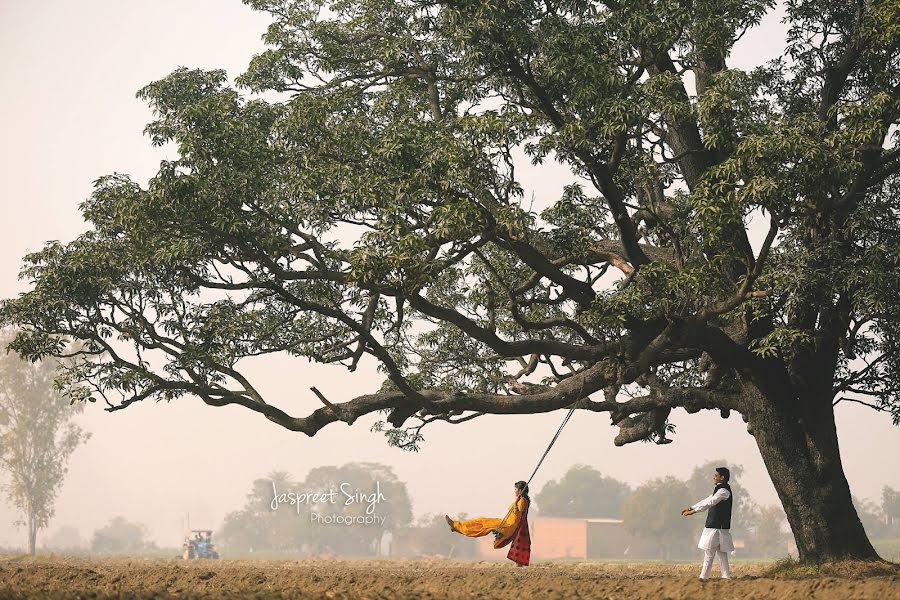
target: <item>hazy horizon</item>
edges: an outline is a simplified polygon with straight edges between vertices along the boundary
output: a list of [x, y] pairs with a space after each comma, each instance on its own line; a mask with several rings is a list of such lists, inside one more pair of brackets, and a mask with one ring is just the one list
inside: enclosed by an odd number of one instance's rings
[[[160, 159], [174, 154], [173, 148], [153, 148], [141, 131], [152, 118], [150, 109], [134, 95], [138, 89], [180, 67], [225, 68], [233, 79], [264, 46], [260, 39], [269, 19], [234, 0], [162, 0], [152, 3], [124, 3], [111, 0], [29, 3], [0, 0], [0, 71], [2, 75], [0, 172], [6, 218], [0, 225], [0, 297], [9, 298], [27, 289], [17, 278], [23, 256], [51, 240], [69, 241], [87, 228], [77, 209], [100, 175], [126, 172], [143, 185], [156, 171]], [[93, 437], [73, 454], [51, 526], [38, 534], [38, 545], [61, 526], [74, 525], [85, 540], [116, 515], [147, 525], [159, 547], [180, 545], [183, 516], [190, 513], [193, 526], [220, 529], [225, 513], [241, 508], [252, 481], [275, 469], [288, 471], [301, 481], [313, 467], [367, 461], [388, 464], [408, 487], [415, 516], [432, 513], [498, 515], [508, 504], [512, 481], [527, 478], [564, 414], [489, 416], [455, 427], [440, 422], [425, 429], [426, 443], [417, 455], [388, 447], [382, 435], [368, 431], [375, 418], [361, 419], [356, 425], [332, 424], [312, 438], [280, 428], [259, 415], [239, 407], [211, 408], [192, 397], [166, 405], [147, 402], [111, 414], [91, 403], [77, 420]], [[671, 417], [677, 428], [673, 445], [638, 444], [617, 448], [611, 443], [617, 432], [607, 415], [578, 411], [532, 483], [534, 492], [578, 462], [635, 486], [651, 478], [671, 474], [685, 479], [695, 467], [715, 457], [745, 467], [741, 483], [761, 505], [779, 503], [756, 447], [738, 414], [724, 420], [709, 410], [692, 416], [679, 409]], [[855, 497], [879, 501], [883, 485], [900, 489], [900, 469], [884, 469], [885, 457], [900, 456], [900, 431], [884, 416], [859, 405], [843, 403], [835, 410], [845, 472]], [[255, 360], [247, 371], [259, 380], [262, 392], [297, 416], [321, 405], [308, 388], [314, 385], [335, 402], [377, 389], [381, 380], [370, 361], [354, 373], [282, 357]], [[746, 68], [781, 54], [785, 29], [775, 13], [740, 42], [729, 64]], [[552, 195], [566, 183], [562, 169], [528, 170], [521, 178], [528, 194]], [[12, 525], [17, 516], [9, 505], [0, 502], [0, 547], [22, 547], [26, 533]]]

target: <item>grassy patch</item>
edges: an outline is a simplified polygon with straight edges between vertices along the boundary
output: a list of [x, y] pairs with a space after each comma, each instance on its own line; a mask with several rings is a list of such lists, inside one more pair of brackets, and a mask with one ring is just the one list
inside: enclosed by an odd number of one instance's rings
[[803, 579], [827, 577], [848, 578], [862, 578], [884, 576], [895, 576], [900, 575], [900, 564], [883, 561], [866, 561], [852, 560], [834, 561], [818, 563], [802, 562], [792, 558], [787, 558], [778, 561], [772, 566], [761, 573], [761, 577], [781, 579]]

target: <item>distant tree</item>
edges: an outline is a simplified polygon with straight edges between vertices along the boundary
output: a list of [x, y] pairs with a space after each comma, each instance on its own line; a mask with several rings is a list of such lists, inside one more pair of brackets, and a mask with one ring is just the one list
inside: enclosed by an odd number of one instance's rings
[[222, 549], [233, 552], [244, 553], [266, 548], [267, 544], [263, 535], [261, 524], [255, 521], [246, 510], [236, 510], [225, 515], [222, 528], [218, 536], [218, 541]]
[[623, 506], [623, 518], [626, 529], [631, 533], [658, 543], [662, 557], [666, 559], [686, 553], [692, 545], [693, 534], [698, 527], [697, 520], [681, 517], [680, 512], [683, 507], [691, 504], [692, 498], [687, 484], [673, 477], [669, 476], [648, 481], [634, 490]]
[[[254, 480], [244, 508], [226, 515], [221, 535], [223, 546], [229, 550], [242, 552], [259, 551], [319, 553], [324, 552], [351, 555], [373, 555], [385, 529], [397, 530], [408, 525], [411, 519], [411, 504], [406, 485], [397, 478], [390, 467], [376, 463], [350, 463], [342, 466], [328, 466], [312, 469], [303, 482], [297, 482], [286, 472], [274, 471], [265, 478]], [[341, 490], [342, 483], [350, 494], [360, 493], [368, 495], [374, 493], [376, 480], [385, 499], [374, 508], [374, 514], [387, 518], [384, 525], [329, 525], [313, 522], [313, 512], [324, 515], [361, 516], [366, 514], [367, 502], [357, 502], [345, 506], [346, 497]], [[280, 503], [274, 511], [271, 507], [276, 489], [278, 494], [310, 494], [335, 490], [335, 503], [304, 503], [292, 505]]]
[[791, 534], [785, 528], [787, 522], [783, 507], [772, 505], [758, 507], [750, 516], [749, 520], [751, 533], [751, 548], [755, 554], [760, 554], [765, 557], [787, 555], [787, 544]]
[[309, 518], [303, 519], [295, 512], [296, 506], [286, 506], [273, 511], [271, 505], [275, 491], [283, 493], [299, 491], [299, 486], [289, 473], [282, 471], [273, 471], [265, 477], [254, 481], [243, 508], [226, 515], [220, 537], [223, 547], [233, 552], [271, 551], [282, 552], [298, 552], [303, 550], [304, 540], [309, 538]]
[[625, 483], [603, 474], [589, 465], [578, 464], [570, 468], [559, 481], [553, 480], [547, 482], [535, 496], [536, 507], [542, 516], [581, 518], [602, 517], [620, 517], [623, 505], [630, 492], [629, 486]]
[[896, 523], [900, 522], [900, 492], [899, 492], [888, 486], [884, 486], [882, 493], [882, 510], [892, 525]]
[[328, 466], [311, 469], [304, 482], [303, 489], [310, 491], [335, 489], [338, 500], [335, 505], [315, 505], [312, 510], [325, 514], [352, 516], [363, 516], [368, 504], [356, 502], [345, 506], [346, 499], [339, 488], [343, 483], [350, 494], [358, 492], [365, 494], [374, 493], [376, 480], [385, 499], [375, 506], [375, 514], [386, 517], [384, 525], [377, 525], [342, 527], [316, 526], [312, 528], [313, 538], [319, 550], [351, 555], [372, 554], [385, 529], [396, 529], [408, 525], [412, 518], [411, 501], [405, 484], [399, 480], [389, 466], [376, 463], [350, 463], [340, 467]]
[[852, 500], [864, 528], [870, 537], [878, 537], [878, 534], [882, 533], [884, 529], [884, 520], [881, 514], [881, 508], [873, 501], [866, 499], [860, 499], [854, 496]]
[[131, 522], [120, 516], [116, 516], [107, 525], [95, 531], [91, 544], [91, 551], [98, 553], [135, 553], [154, 548], [155, 544], [147, 539], [147, 530], [143, 525]]
[[45, 539], [44, 547], [50, 550], [59, 551], [79, 551], [85, 549], [85, 543], [76, 527], [69, 525], [64, 525], [57, 529]]
[[[67, 472], [68, 459], [77, 446], [88, 439], [89, 435], [71, 420], [83, 409], [83, 403], [70, 405], [70, 401], [53, 387], [56, 368], [54, 359], [34, 363], [22, 360], [14, 351], [0, 352], [0, 466], [9, 476], [3, 488], [7, 501], [24, 515], [17, 523], [25, 526], [27, 531], [27, 552], [34, 555], [38, 530], [46, 528], [55, 511], [54, 503]], [[14, 335], [14, 331], [4, 330], [0, 334], [0, 350], [6, 350]]]

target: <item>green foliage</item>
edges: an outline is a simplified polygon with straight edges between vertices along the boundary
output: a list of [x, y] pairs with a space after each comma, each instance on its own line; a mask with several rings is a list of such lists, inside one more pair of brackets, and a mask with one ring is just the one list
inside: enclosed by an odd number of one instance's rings
[[535, 498], [537, 510], [541, 516], [552, 517], [585, 518], [617, 518], [621, 516], [622, 506], [631, 490], [628, 485], [611, 477], [603, 476], [598, 470], [586, 465], [573, 465], [559, 481], [551, 480], [544, 484]]
[[[776, 367], [794, 382], [821, 376], [811, 365], [839, 346], [828, 390], [860, 392], [900, 422], [900, 309], [897, 130], [900, 45], [895, 1], [790, 0], [785, 7], [789, 30], [787, 55], [746, 72], [726, 64], [734, 44], [775, 6], [771, 0], [592, 2], [438, 2], [367, 0], [246, 0], [246, 4], [273, 17], [264, 37], [267, 47], [230, 86], [224, 71], [181, 68], [137, 92], [155, 112], [145, 131], [153, 145], [172, 144], [178, 149], [144, 188], [120, 173], [100, 177], [81, 209], [90, 229], [69, 244], [54, 242], [26, 257], [23, 272], [33, 289], [0, 307], [0, 323], [23, 326], [12, 347], [28, 359], [60, 354], [70, 339], [85, 345], [59, 381], [71, 398], [103, 400], [112, 411], [146, 399], [171, 401], [191, 393], [213, 406], [238, 403], [292, 429], [315, 433], [325, 417], [301, 422], [265, 400], [240, 370], [248, 358], [281, 353], [356, 370], [361, 360], [376, 359], [388, 380], [380, 392], [425, 406], [417, 392], [509, 394], [513, 364], [537, 355], [541, 368], [520, 376], [551, 386], [605, 359], [626, 385], [650, 374], [662, 385], [708, 384], [709, 326], [726, 335], [747, 367], [768, 373]], [[560, 198], [536, 197], [524, 188], [519, 168], [527, 161], [563, 166], [569, 175]], [[417, 449], [422, 434], [382, 422], [376, 426], [394, 445]], [[773, 227], [769, 254], [750, 244], [748, 229], [768, 219]], [[672, 323], [688, 333], [666, 337], [667, 353], [650, 345]], [[740, 387], [733, 373], [717, 375], [735, 391]], [[870, 369], [852, 362], [862, 355], [878, 363]], [[368, 413], [391, 408], [369, 402]], [[641, 374], [620, 366], [641, 364]]]

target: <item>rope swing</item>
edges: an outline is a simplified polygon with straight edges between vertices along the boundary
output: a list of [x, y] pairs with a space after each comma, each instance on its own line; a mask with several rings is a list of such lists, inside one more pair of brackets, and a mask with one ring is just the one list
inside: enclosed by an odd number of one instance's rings
[[534, 470], [526, 483], [526, 487], [529, 484], [539, 469], [549, 452], [559, 437], [562, 431], [568, 422], [576, 407], [577, 403], [576, 401], [570, 408], [559, 427], [557, 431], [554, 435], [537, 464]]
[[[526, 482], [526, 487], [528, 486], [542, 464], [544, 460], [555, 443], [574, 412], [578, 402], [581, 398], [584, 390], [584, 378], [582, 378], [576, 399], [570, 407], [568, 412], [564, 418], [557, 431], [552, 438], [529, 478]], [[508, 518], [509, 513], [508, 511], [507, 516]]]
[[[574, 412], [577, 405], [577, 399], [571, 406], [569, 410], [538, 462], [531, 475], [526, 482], [526, 488], [528, 487], [551, 449], [554, 445]], [[505, 522], [512, 512], [516, 505], [515, 501], [510, 507], [506, 515], [501, 520], [501, 524]], [[499, 537], [499, 532], [494, 535]]]

